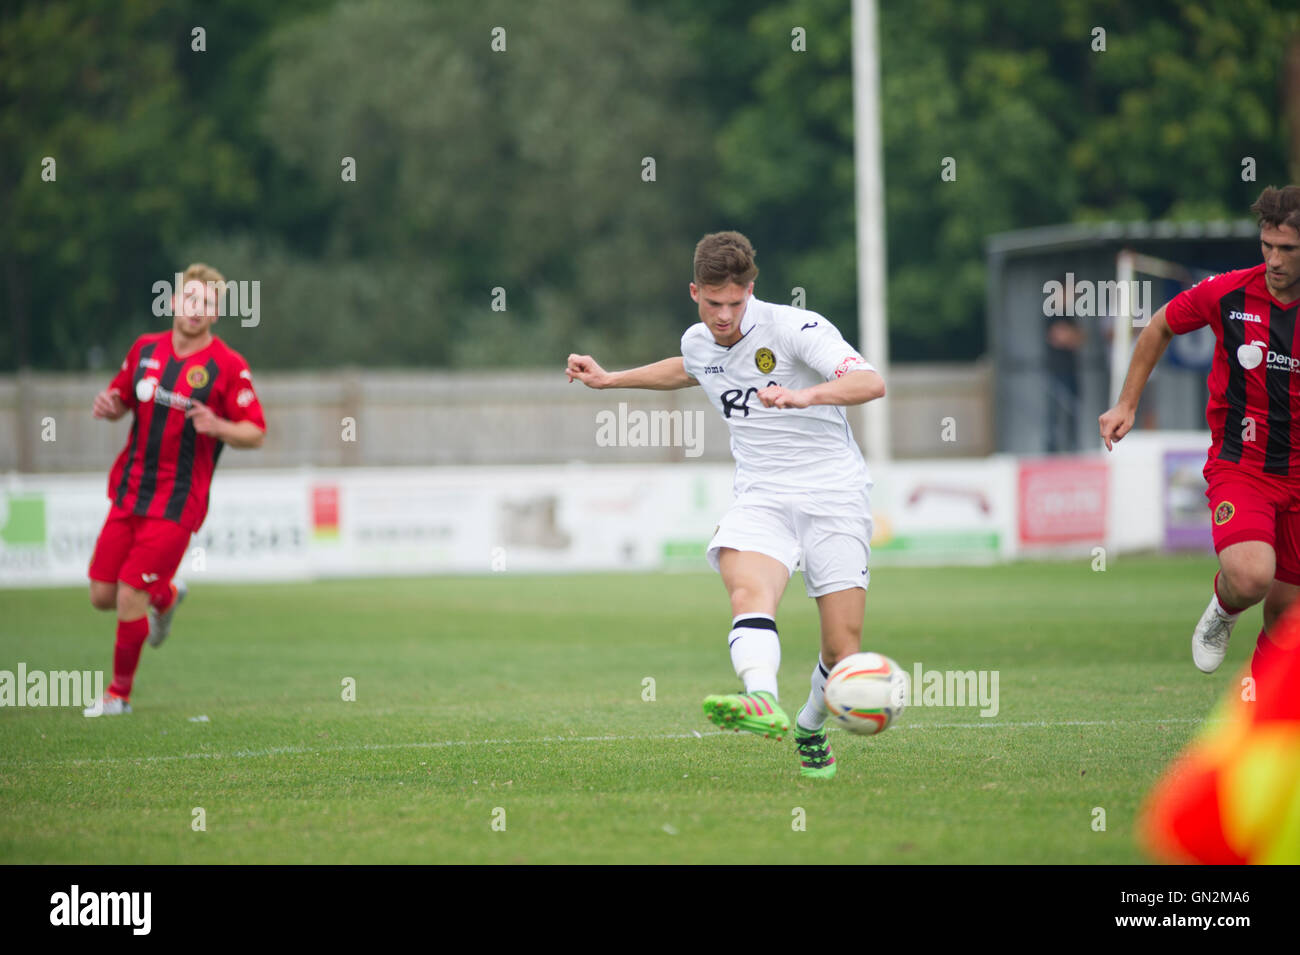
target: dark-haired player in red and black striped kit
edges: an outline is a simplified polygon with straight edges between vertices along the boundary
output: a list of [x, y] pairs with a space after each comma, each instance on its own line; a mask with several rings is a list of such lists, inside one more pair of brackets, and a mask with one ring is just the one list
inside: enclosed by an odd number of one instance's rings
[[183, 274], [183, 292], [172, 297], [173, 329], [139, 337], [109, 387], [94, 399], [92, 414], [113, 421], [134, 410], [134, 421], [127, 443], [110, 472], [108, 492], [112, 505], [96, 545], [89, 570], [91, 603], [99, 610], [117, 610], [114, 678], [103, 700], [85, 711], [86, 716], [129, 714], [129, 697], [144, 642], [158, 646], [167, 635], [176, 606], [185, 593], [184, 584], [173, 579], [193, 532], [201, 526], [208, 507], [210, 480], [223, 447], [254, 448], [261, 446], [266, 426], [245, 359], [210, 333], [218, 314], [218, 296], [225, 279], [212, 268], [197, 262]]
[[1286, 609], [1300, 596], [1300, 339], [1300, 186], [1267, 187], [1250, 209], [1258, 216], [1263, 265], [1214, 276], [1179, 294], [1157, 312], [1138, 339], [1117, 405], [1099, 417], [1100, 431], [1108, 449], [1132, 428], [1140, 395], [1149, 376], [1172, 336], [1210, 325], [1218, 340], [1208, 384], [1207, 421], [1213, 435], [1205, 471], [1219, 570], [1214, 579], [1214, 595], [1193, 632], [1193, 662], [1204, 672], [1213, 672], [1223, 661], [1232, 628], [1243, 610], [1263, 600], [1264, 626], [1258, 637], [1252, 669], [1280, 648], [1269, 636]]

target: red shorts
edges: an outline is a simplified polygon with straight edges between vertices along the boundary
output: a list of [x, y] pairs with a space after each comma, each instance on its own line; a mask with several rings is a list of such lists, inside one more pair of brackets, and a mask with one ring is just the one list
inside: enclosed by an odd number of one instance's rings
[[170, 581], [183, 558], [192, 533], [176, 522], [163, 519], [142, 517], [113, 506], [99, 535], [89, 569], [89, 579], [104, 582], [120, 581], [137, 590], [150, 591]]
[[1300, 481], [1285, 479], [1223, 461], [1210, 460], [1203, 471], [1208, 484], [1206, 495], [1211, 509], [1213, 538], [1216, 554], [1231, 545], [1245, 541], [1262, 541], [1273, 547], [1276, 557], [1275, 579], [1300, 586]]

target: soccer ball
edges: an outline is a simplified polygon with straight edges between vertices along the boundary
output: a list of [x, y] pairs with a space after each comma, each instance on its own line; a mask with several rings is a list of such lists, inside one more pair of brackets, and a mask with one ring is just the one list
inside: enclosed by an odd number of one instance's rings
[[909, 675], [893, 660], [875, 652], [864, 652], [851, 655], [837, 663], [828, 676], [824, 692], [826, 705], [833, 721], [844, 728], [861, 735], [874, 735], [888, 728], [904, 709], [909, 695]]

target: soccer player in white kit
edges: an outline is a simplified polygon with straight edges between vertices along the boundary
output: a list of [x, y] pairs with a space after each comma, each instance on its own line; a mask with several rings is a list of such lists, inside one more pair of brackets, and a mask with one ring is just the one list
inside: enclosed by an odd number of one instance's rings
[[567, 375], [593, 388], [675, 389], [700, 385], [729, 425], [736, 467], [735, 498], [708, 547], [708, 561], [720, 572], [731, 601], [733, 619], [728, 638], [733, 667], [745, 686], [743, 693], [709, 696], [704, 702], [706, 717], [724, 728], [742, 729], [780, 740], [789, 729], [789, 719], [778, 703], [777, 673], [781, 654], [774, 614], [790, 577], [801, 559], [807, 593], [818, 602], [821, 634], [820, 657], [812, 671], [810, 695], [796, 717], [795, 736], [803, 776], [832, 777], [837, 769], [823, 728], [828, 715], [823, 692], [829, 670], [841, 659], [859, 651], [869, 574], [870, 476], [847, 422], [844, 407], [884, 397], [885, 385], [877, 371], [820, 314], [753, 298], [753, 282], [758, 272], [749, 240], [735, 231], [706, 235], [696, 246], [691, 297], [698, 305], [700, 320], [683, 335], [680, 356], [621, 372], [606, 372], [591, 356], [569, 355]]

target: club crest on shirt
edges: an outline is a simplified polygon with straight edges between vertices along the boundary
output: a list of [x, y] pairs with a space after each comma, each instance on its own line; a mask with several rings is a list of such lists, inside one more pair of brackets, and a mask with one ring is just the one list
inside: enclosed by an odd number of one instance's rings
[[1233, 516], [1235, 512], [1234, 504], [1224, 501], [1217, 506], [1214, 513], [1214, 518], [1215, 524], [1220, 526], [1228, 522]]
[[771, 372], [775, 367], [777, 362], [776, 357], [770, 349], [766, 348], [759, 348], [755, 355], [755, 362], [758, 369], [765, 374]]
[[200, 389], [207, 385], [209, 377], [206, 367], [202, 366], [195, 366], [190, 368], [186, 374], [186, 380], [192, 389]]

